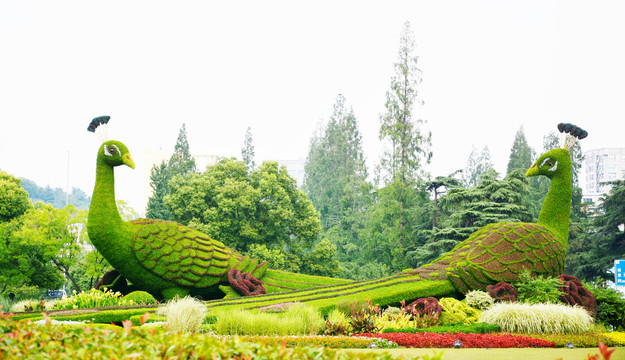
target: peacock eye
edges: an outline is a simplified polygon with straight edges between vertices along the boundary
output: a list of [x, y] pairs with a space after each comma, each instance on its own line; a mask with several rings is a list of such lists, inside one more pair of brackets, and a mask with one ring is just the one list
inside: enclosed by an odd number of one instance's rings
[[109, 153], [113, 155], [116, 155], [117, 153], [117, 152], [116, 148], [111, 146], [110, 148], [109, 146]]
[[548, 164], [550, 167], [553, 166], [553, 162], [549, 162]]

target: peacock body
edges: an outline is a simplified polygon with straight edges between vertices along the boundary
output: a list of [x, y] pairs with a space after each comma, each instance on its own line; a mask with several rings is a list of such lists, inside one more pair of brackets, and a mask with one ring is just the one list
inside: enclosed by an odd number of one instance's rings
[[114, 167], [124, 164], [134, 169], [134, 163], [126, 146], [119, 141], [105, 141], [99, 148], [96, 165], [96, 181], [88, 216], [87, 229], [91, 241], [104, 257], [123, 277], [142, 290], [148, 291], [161, 298], [167, 299], [188, 294], [197, 295], [208, 298], [219, 292], [216, 285], [228, 283], [229, 270], [236, 269], [243, 273], [250, 273], [257, 278], [262, 277], [267, 268], [267, 263], [251, 259], [198, 231], [177, 223], [162, 220], [140, 219], [129, 221], [123, 221], [118, 211], [115, 200]]
[[[259, 284], [267, 268], [268, 263], [251, 259], [200, 232], [174, 222], [144, 219], [123, 221], [116, 207], [114, 187], [114, 167], [124, 164], [134, 169], [134, 163], [126, 146], [119, 141], [105, 141], [99, 149], [96, 165], [96, 179], [87, 226], [89, 237], [94, 245], [116, 270], [138, 287], [166, 299], [179, 295], [191, 294], [213, 299], [219, 292], [217, 285], [226, 283], [233, 269], [249, 274], [236, 276], [241, 282]], [[490, 224], [479, 229], [453, 249], [432, 262], [414, 270], [395, 275], [390, 278], [411, 278], [420, 283], [411, 296], [420, 297], [433, 296], [427, 292], [435, 291], [440, 296], [453, 296], [455, 292], [465, 293], [470, 290], [485, 289], [488, 285], [503, 281], [509, 282], [517, 280], [520, 272], [526, 269], [537, 275], [557, 276], [563, 273], [567, 247], [572, 188], [572, 173], [569, 149], [573, 144], [572, 138], [584, 138], [588, 133], [568, 123], [560, 130], [569, 134], [564, 148], [551, 150], [541, 156], [527, 172], [527, 176], [546, 176], [552, 180], [536, 223], [504, 222]], [[346, 294], [342, 285], [335, 285], [337, 296], [350, 296], [350, 301], [359, 296], [370, 296], [366, 289], [368, 283], [348, 285]], [[333, 291], [329, 288], [317, 299], [312, 296], [303, 301], [323, 303], [328, 296], [325, 292]], [[295, 296], [285, 294], [272, 297], [273, 302], [283, 297], [291, 299]], [[384, 298], [392, 298], [393, 289], [389, 288]]]
[[567, 249], [572, 191], [572, 172], [570, 155], [567, 148], [552, 149], [539, 157], [525, 175], [529, 177], [542, 175], [551, 179], [550, 187], [541, 209], [537, 223], [507, 222], [493, 223], [480, 228], [464, 241], [455, 246], [452, 250], [430, 263], [413, 271], [425, 279], [448, 279], [457, 291], [465, 293], [471, 290], [485, 290], [488, 285], [502, 281], [509, 282], [517, 280], [520, 273], [525, 270], [531, 271], [533, 275], [557, 276], [563, 273]]

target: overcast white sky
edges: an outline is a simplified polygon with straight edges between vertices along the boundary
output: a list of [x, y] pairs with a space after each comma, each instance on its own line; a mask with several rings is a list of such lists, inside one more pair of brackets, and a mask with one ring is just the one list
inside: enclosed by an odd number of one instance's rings
[[379, 123], [397, 54], [403, 22], [411, 21], [423, 77], [418, 96], [426, 103], [419, 111], [432, 135], [434, 157], [427, 170], [435, 177], [464, 167], [472, 147], [489, 146], [497, 170], [504, 174], [515, 132], [523, 125], [530, 144], [540, 152], [543, 137], [559, 122], [573, 122], [591, 133], [582, 145], [584, 150], [602, 147], [624, 147], [625, 120], [625, 1], [311, 1], [1, 1], [0, 9], [0, 170], [36, 181], [39, 185], [66, 188], [68, 150], [70, 185], [91, 194], [95, 178], [95, 159], [99, 140], [85, 129], [93, 117], [110, 114], [109, 134], [128, 145], [138, 169], [117, 168], [117, 197], [143, 213], [143, 160], [146, 149], [172, 151], [180, 128], [185, 122], [192, 154], [239, 156], [247, 127], [251, 125], [257, 160], [306, 158], [310, 136], [330, 115], [338, 93], [343, 94], [358, 119], [371, 174], [380, 154]]

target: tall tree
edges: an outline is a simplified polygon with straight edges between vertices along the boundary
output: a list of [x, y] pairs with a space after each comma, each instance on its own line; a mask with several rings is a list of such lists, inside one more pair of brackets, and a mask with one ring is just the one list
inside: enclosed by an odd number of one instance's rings
[[491, 168], [487, 173], [482, 176], [477, 186], [470, 188], [465, 188], [458, 186], [450, 187], [445, 196], [440, 199], [441, 210], [446, 214], [444, 223], [429, 233], [430, 239], [428, 243], [406, 254], [412, 267], [416, 267], [436, 259], [439, 255], [452, 249], [455, 245], [464, 240], [480, 227], [491, 223], [500, 222], [531, 221], [527, 199], [528, 188], [523, 171], [519, 170], [514, 171], [503, 179], [499, 179], [496, 171]]
[[203, 174], [191, 173], [186, 176], [176, 175], [170, 182], [170, 194], [165, 198], [165, 202], [174, 216], [174, 220], [186, 225], [192, 226], [231, 247], [246, 252], [252, 244], [265, 245], [269, 248], [280, 248], [302, 245], [306, 247], [312, 246], [320, 231], [319, 215], [303, 192], [297, 189], [295, 180], [288, 175], [285, 167], [278, 167], [277, 162], [265, 162], [248, 175], [246, 163], [232, 159], [224, 159], [208, 168]]
[[521, 169], [525, 171], [531, 166], [535, 157], [536, 157], [535, 152], [529, 145], [525, 136], [524, 129], [522, 125], [521, 127], [517, 132], [513, 144], [511, 148], [509, 159], [507, 167], [507, 174], [509, 174], [516, 170]]
[[361, 137], [353, 111], [345, 106], [345, 96], [338, 95], [332, 114], [321, 137], [313, 137], [305, 165], [304, 189], [315, 207], [320, 212], [323, 229], [327, 230], [334, 226], [350, 227], [349, 223], [354, 221], [352, 218], [355, 213], [363, 211], [364, 194], [362, 190], [367, 187], [366, 181], [367, 173]]
[[477, 186], [482, 175], [486, 174], [489, 170], [494, 167], [488, 146], [484, 146], [480, 153], [475, 147], [473, 147], [462, 175], [464, 186], [468, 188]]
[[614, 279], [614, 275], [607, 272], [614, 264], [614, 259], [623, 259], [625, 255], [625, 233], [622, 228], [625, 223], [625, 180], [617, 180], [606, 183], [612, 185], [609, 193], [601, 199], [601, 203], [597, 208], [593, 217], [589, 218], [585, 225], [586, 230], [578, 243], [584, 246], [572, 255], [575, 261], [567, 262], [567, 269], [574, 275], [583, 279], [590, 280], [599, 277], [610, 280]]
[[175, 146], [173, 155], [170, 158], [168, 164], [169, 169], [172, 176], [178, 174], [185, 175], [189, 173], [196, 172], [196, 165], [195, 160], [190, 153], [185, 124], [182, 124]]
[[255, 167], [254, 155], [255, 154], [252, 135], [251, 131], [251, 127], [248, 126], [245, 135], [244, 144], [241, 150], [242, 160], [246, 163], [248, 168], [248, 172], [252, 173], [251, 172]]
[[386, 141], [390, 147], [383, 154], [380, 165], [381, 172], [385, 174], [386, 182], [394, 184], [398, 189], [389, 193], [397, 196], [395, 203], [397, 207], [397, 229], [396, 233], [399, 245], [403, 248], [403, 243], [406, 236], [405, 226], [406, 222], [405, 214], [409, 199], [410, 188], [415, 186], [422, 165], [429, 163], [432, 155], [430, 150], [431, 142], [431, 132], [421, 129], [425, 121], [416, 117], [413, 110], [415, 104], [422, 105], [422, 101], [417, 98], [417, 86], [421, 81], [421, 71], [417, 66], [418, 58], [415, 54], [415, 43], [409, 22], [405, 22], [400, 39], [399, 57], [398, 62], [394, 64], [395, 74], [391, 80], [391, 89], [386, 92], [386, 113], [381, 115], [380, 139]]
[[16, 178], [6, 172], [0, 171], [0, 222], [6, 222], [25, 213], [31, 205], [28, 199], [28, 194], [22, 186], [22, 181], [18, 178]]
[[151, 180], [152, 195], [149, 197], [146, 209], [146, 217], [152, 219], [173, 220], [173, 216], [164, 203], [164, 199], [169, 193], [169, 182], [174, 176], [179, 174], [183, 176], [187, 174], [196, 172], [196, 165], [195, 160], [190, 153], [185, 124], [183, 124], [180, 130], [175, 146], [174, 152], [167, 162], [163, 161], [161, 164], [152, 166], [150, 178]]

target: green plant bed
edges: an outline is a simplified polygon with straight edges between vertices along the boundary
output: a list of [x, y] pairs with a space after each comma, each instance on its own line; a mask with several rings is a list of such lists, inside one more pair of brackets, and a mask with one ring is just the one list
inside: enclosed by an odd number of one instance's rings
[[[139, 316], [143, 315], [147, 312], [152, 313], [157, 310], [155, 307], [144, 307], [140, 308], [136, 308], [115, 310], [113, 309], [108, 310], [92, 309], [69, 310], [57, 311], [48, 313], [48, 316], [52, 319], [59, 321], [88, 321], [92, 323], [110, 324], [111, 322], [118, 323], [122, 321], [130, 319], [133, 316]], [[34, 321], [43, 319], [41, 312], [37, 313], [33, 313], [14, 315], [13, 318], [17, 320], [28, 318]]]
[[0, 333], [12, 334], [11, 341], [0, 341], [0, 353], [2, 358], [11, 359], [23, 358], [28, 359], [56, 358], [63, 359], [123, 359], [127, 358], [156, 359], [192, 358], [203, 359], [221, 358], [230, 359], [250, 359], [254, 358], [283, 359], [295, 358], [304, 360], [321, 359], [393, 359], [385, 354], [362, 354], [348, 355], [343, 351], [320, 347], [305, 347], [287, 348], [281, 345], [244, 342], [237, 339], [219, 339], [201, 334], [172, 333], [159, 328], [132, 327], [130, 323], [123, 327], [102, 329], [98, 326], [41, 325], [30, 322], [18, 322], [7, 316], [0, 314]]
[[320, 287], [312, 289], [292, 291], [278, 294], [271, 294], [249, 297], [208, 301], [206, 305], [215, 309], [232, 310], [241, 308], [250, 309], [286, 302], [303, 302], [320, 310], [324, 316], [335, 307], [338, 302], [370, 299], [372, 303], [384, 306], [397, 304], [402, 300], [410, 301], [421, 297], [446, 295], [456, 292], [450, 282], [443, 280], [434, 280], [422, 281], [418, 275], [410, 274], [399, 274], [381, 279]]
[[461, 324], [456, 324], [440, 326], [436, 326], [418, 329], [419, 328], [407, 328], [397, 329], [389, 328], [382, 331], [384, 333], [394, 333], [398, 332], [411, 333], [419, 333], [423, 332], [438, 333], [475, 333], [480, 334], [491, 333], [500, 331], [500, 327], [495, 324], [477, 323], [469, 325]]
[[599, 341], [609, 346], [620, 346], [619, 342], [614, 340], [607, 336], [602, 334], [589, 332], [590, 333], [576, 334], [522, 334], [520, 335], [529, 336], [533, 338], [555, 342], [557, 347], [565, 347], [567, 343], [572, 342], [575, 347], [588, 348], [596, 347]]
[[[148, 318], [145, 322], [145, 323], [158, 322], [166, 322], [167, 320], [166, 316], [157, 315], [153, 313], [150, 313]], [[141, 318], [143, 317], [143, 313], [142, 315], [134, 315], [129, 318], [131, 321], [133, 325], [138, 326], [142, 325], [141, 322]]]

